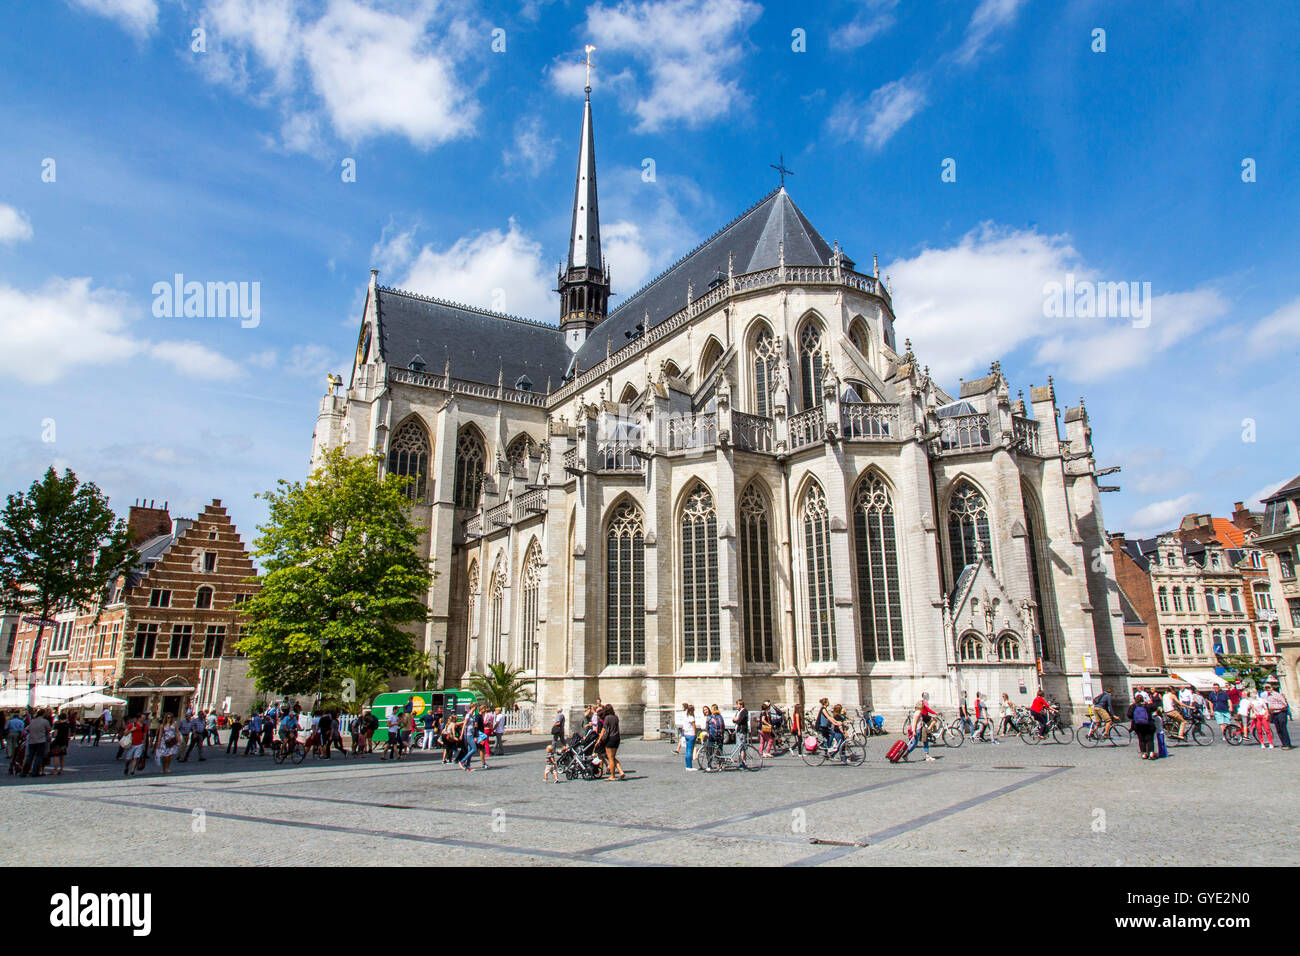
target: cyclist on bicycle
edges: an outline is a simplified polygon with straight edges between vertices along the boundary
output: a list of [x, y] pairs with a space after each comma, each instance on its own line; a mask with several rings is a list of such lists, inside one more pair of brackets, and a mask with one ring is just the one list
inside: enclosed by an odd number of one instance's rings
[[1167, 689], [1163, 695], [1162, 708], [1167, 719], [1175, 724], [1175, 736], [1181, 740], [1186, 740], [1189, 723], [1171, 689]]
[[1113, 714], [1113, 702], [1109, 692], [1103, 689], [1101, 693], [1093, 699], [1092, 704], [1094, 712], [1094, 722], [1100, 721], [1101, 726], [1100, 734], [1103, 739], [1108, 735], [1115, 722], [1115, 718]]
[[295, 704], [295, 709], [286, 711], [280, 719], [279, 724], [281, 747], [291, 747], [296, 739], [298, 731], [298, 714]]
[[1047, 737], [1047, 729], [1050, 706], [1044, 695], [1041, 686], [1037, 691], [1034, 699], [1031, 704], [1030, 709], [1031, 714], [1037, 723], [1039, 736], [1043, 738]]

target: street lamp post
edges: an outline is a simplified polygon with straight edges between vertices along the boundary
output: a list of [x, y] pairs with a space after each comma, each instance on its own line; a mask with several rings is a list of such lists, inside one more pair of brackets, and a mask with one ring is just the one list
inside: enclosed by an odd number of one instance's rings
[[323, 674], [325, 654], [325, 649], [329, 642], [328, 638], [323, 637], [320, 642], [321, 648], [317, 706], [320, 707], [323, 700]]

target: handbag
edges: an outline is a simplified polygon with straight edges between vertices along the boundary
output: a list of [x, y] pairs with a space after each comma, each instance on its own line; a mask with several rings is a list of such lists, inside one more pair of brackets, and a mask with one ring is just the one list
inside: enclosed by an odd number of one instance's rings
[[772, 724], [765, 720], [761, 722], [760, 729], [762, 733], [766, 733], [768, 734], [772, 733], [773, 729]]

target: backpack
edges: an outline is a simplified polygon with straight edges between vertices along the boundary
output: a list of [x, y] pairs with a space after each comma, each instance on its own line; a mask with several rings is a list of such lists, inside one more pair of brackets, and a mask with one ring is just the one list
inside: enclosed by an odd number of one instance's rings
[[1146, 725], [1150, 723], [1150, 713], [1144, 705], [1139, 705], [1134, 708], [1133, 721], [1134, 725]]

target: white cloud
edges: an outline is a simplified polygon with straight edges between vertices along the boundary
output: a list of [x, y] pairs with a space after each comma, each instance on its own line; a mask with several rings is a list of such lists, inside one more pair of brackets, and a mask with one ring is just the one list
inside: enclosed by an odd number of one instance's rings
[[146, 37], [156, 26], [158, 14], [158, 5], [156, 0], [72, 0], [75, 5], [91, 13], [115, 20], [127, 31], [140, 38]]
[[240, 368], [220, 354], [194, 342], [150, 342], [130, 334], [131, 315], [137, 311], [124, 294], [109, 290], [92, 288], [90, 278], [52, 279], [36, 292], [28, 292], [0, 283], [0, 374], [27, 384], [46, 385], [91, 367], [121, 363], [139, 356], [148, 356], [173, 367], [178, 372], [206, 378], [237, 378]]
[[200, 18], [210, 28], [209, 53], [199, 61], [209, 80], [221, 83], [281, 112], [281, 145], [288, 150], [314, 152], [321, 150], [326, 126], [349, 143], [385, 135], [400, 135], [424, 149], [471, 134], [480, 109], [465, 75], [465, 59], [478, 45], [468, 14], [451, 14], [425, 2], [404, 13], [392, 12], [386, 4], [344, 0], [330, 0], [314, 19], [289, 0], [254, 3], [250, 0], [210, 0]]
[[1252, 354], [1261, 356], [1276, 355], [1280, 351], [1294, 353], [1300, 343], [1300, 296], [1287, 303], [1259, 321], [1247, 334], [1246, 343]]
[[1268, 483], [1261, 487], [1242, 500], [1247, 509], [1257, 509], [1261, 507], [1264, 499], [1274, 494], [1290, 480], [1290, 478], [1285, 478]]
[[33, 231], [28, 217], [21, 211], [13, 207], [0, 203], [0, 243], [23, 241], [30, 240], [33, 236]]
[[974, 13], [968, 26], [963, 43], [956, 55], [957, 61], [964, 65], [972, 63], [986, 47], [995, 32], [1011, 23], [1026, 0], [981, 0]]
[[558, 304], [553, 294], [554, 278], [544, 260], [541, 245], [523, 232], [512, 218], [507, 231], [493, 229], [459, 239], [449, 248], [440, 251], [426, 244], [414, 258], [398, 287], [439, 298], [534, 319], [549, 320], [558, 314]]
[[558, 137], [547, 134], [539, 117], [535, 116], [525, 116], [516, 122], [514, 132], [514, 144], [512, 149], [504, 150], [502, 154], [503, 162], [508, 169], [520, 170], [527, 176], [536, 177], [553, 163], [557, 153]]
[[[638, 116], [638, 132], [653, 132], [678, 123], [696, 127], [734, 113], [746, 100], [738, 75], [747, 30], [763, 12], [760, 6], [747, 0], [643, 0], [610, 7], [598, 4], [588, 9], [585, 31], [598, 50], [614, 59], [625, 58], [636, 60], [644, 74], [638, 81], [633, 111]], [[582, 88], [573, 64], [562, 64], [552, 69], [552, 82], [563, 80]]]
[[[1152, 299], [1150, 327], [1136, 329], [1131, 318], [1048, 318], [1044, 312], [1045, 286], [1073, 274], [1078, 282], [1100, 280], [1097, 270], [1087, 265], [1065, 236], [1046, 236], [1034, 230], [1013, 230], [986, 223], [967, 234], [952, 247], [924, 250], [914, 257], [893, 262], [884, 270], [892, 277], [900, 337], [909, 337], [918, 356], [941, 382], [983, 367], [1021, 347], [1037, 346], [1034, 359], [1080, 381], [1094, 381], [1141, 367], [1227, 312], [1227, 304], [1218, 292], [1208, 288], [1157, 295]], [[1115, 281], [1134, 279], [1130, 276], [1114, 276]]]
[[380, 271], [381, 278], [386, 281], [388, 276], [399, 271], [409, 265], [416, 253], [415, 244], [415, 235], [417, 227], [413, 225], [403, 230], [399, 229], [391, 219], [382, 232], [379, 241], [372, 247], [371, 254], [372, 267]]
[[830, 45], [832, 49], [852, 51], [866, 45], [893, 27], [896, 23], [895, 11], [901, 0], [865, 0], [861, 5], [863, 9], [849, 22], [832, 30], [830, 34]]
[[1196, 493], [1188, 493], [1177, 497], [1154, 502], [1139, 509], [1130, 515], [1125, 527], [1131, 529], [1125, 533], [1132, 537], [1147, 536], [1175, 528], [1183, 516], [1192, 512], [1192, 506], [1198, 497]]
[[922, 81], [918, 76], [893, 81], [875, 90], [865, 105], [847, 95], [834, 109], [828, 121], [828, 129], [848, 139], [861, 139], [870, 149], [877, 150], [883, 147], [896, 132], [923, 108], [927, 100]]

